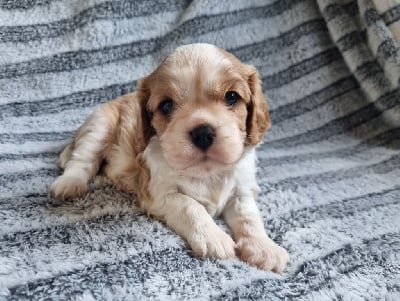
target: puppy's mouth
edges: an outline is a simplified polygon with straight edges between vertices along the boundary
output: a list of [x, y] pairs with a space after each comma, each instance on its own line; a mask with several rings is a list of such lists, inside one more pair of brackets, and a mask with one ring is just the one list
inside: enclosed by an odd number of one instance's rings
[[226, 163], [220, 160], [217, 160], [206, 154], [202, 154], [197, 160], [193, 160], [188, 168], [192, 167], [193, 166], [200, 166], [206, 164], [212, 164], [225, 165], [229, 165], [229, 163]]
[[244, 149], [243, 138], [240, 132], [234, 128], [230, 128], [230, 132], [226, 129], [222, 129], [214, 130], [211, 126], [205, 125], [200, 125], [189, 131], [185, 131], [183, 135], [185, 139], [172, 139], [167, 135], [161, 137], [161, 145], [164, 156], [169, 166], [184, 173], [201, 177], [208, 174], [208, 175], [216, 173], [220, 171], [225, 170], [240, 160]]
[[214, 171], [218, 171], [230, 166], [238, 161], [241, 157], [235, 157], [223, 155], [226, 151], [224, 147], [214, 147], [205, 151], [197, 149], [195, 149], [186, 161], [184, 165], [179, 168], [183, 171], [187, 171], [192, 169], [196, 169], [200, 172], [204, 172], [208, 173]]
[[217, 161], [206, 155], [202, 155], [201, 157], [191, 161], [184, 167], [178, 170], [186, 175], [197, 177], [203, 177], [211, 175], [227, 169], [231, 164], [224, 163], [219, 161]]
[[219, 164], [228, 165], [235, 163], [238, 160], [232, 160], [232, 158], [228, 158], [221, 155], [220, 155], [218, 150], [211, 149], [205, 152], [201, 152], [197, 160], [197, 164], [202, 163], [214, 162]]

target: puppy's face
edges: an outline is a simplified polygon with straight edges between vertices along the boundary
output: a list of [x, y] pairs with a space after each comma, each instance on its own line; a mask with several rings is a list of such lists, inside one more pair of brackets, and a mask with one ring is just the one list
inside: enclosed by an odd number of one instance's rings
[[166, 160], [171, 167], [189, 175], [201, 177], [217, 172], [235, 163], [241, 158], [246, 145], [253, 145], [258, 143], [269, 126], [269, 118], [267, 106], [262, 93], [257, 73], [254, 68], [243, 64], [232, 55], [211, 45], [203, 44], [194, 44], [179, 48], [169, 55], [157, 69], [140, 84], [139, 92], [151, 117], [151, 124], [160, 140], [162, 151]]

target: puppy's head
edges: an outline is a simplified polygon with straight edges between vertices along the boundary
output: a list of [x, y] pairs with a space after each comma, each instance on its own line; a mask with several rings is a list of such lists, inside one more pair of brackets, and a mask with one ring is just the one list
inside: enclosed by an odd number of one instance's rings
[[189, 175], [205, 176], [219, 171], [235, 163], [241, 158], [246, 147], [255, 145], [261, 141], [265, 132], [270, 126], [269, 114], [267, 104], [262, 92], [257, 71], [253, 67], [244, 64], [231, 54], [212, 45], [204, 44], [192, 44], [178, 48], [165, 59], [156, 70], [142, 81], [139, 85], [139, 98], [149, 114], [151, 124], [160, 141], [163, 154], [166, 160], [171, 167]]

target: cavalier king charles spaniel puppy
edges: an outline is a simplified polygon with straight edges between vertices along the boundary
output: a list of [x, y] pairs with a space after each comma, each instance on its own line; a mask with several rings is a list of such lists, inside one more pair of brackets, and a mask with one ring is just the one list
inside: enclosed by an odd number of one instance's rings
[[[249, 264], [268, 271], [283, 272], [288, 261], [288, 252], [268, 238], [255, 201], [259, 190], [255, 177], [256, 171], [255, 148], [270, 126], [268, 106], [263, 95], [258, 74], [254, 67], [244, 64], [229, 52], [208, 44], [192, 44], [178, 47], [149, 75], [139, 82], [137, 91], [101, 105], [78, 130], [73, 140], [61, 154], [59, 162], [64, 171], [51, 185], [50, 194], [57, 199], [69, 199], [83, 196], [88, 191], [88, 182], [101, 170], [119, 188], [136, 194], [142, 208], [149, 214], [162, 221], [185, 239], [197, 256], [225, 259], [237, 256]], [[216, 224], [212, 217], [222, 215], [233, 234], [234, 240]]]

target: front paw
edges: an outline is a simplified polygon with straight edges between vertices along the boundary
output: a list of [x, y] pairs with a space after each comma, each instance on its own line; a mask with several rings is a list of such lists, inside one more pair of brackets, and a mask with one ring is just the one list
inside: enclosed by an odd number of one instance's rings
[[56, 199], [61, 200], [71, 199], [83, 196], [87, 191], [87, 183], [82, 180], [82, 179], [78, 177], [68, 176], [63, 175], [56, 178], [56, 179], [51, 186], [50, 191], [50, 195]]
[[271, 239], [266, 236], [245, 236], [240, 238], [237, 244], [237, 248], [239, 255], [240, 259], [246, 262], [251, 265], [267, 271], [274, 271], [280, 273], [284, 271], [289, 260], [289, 256], [286, 250], [274, 243]]
[[211, 257], [221, 259], [235, 258], [235, 243], [231, 237], [220, 228], [216, 224], [212, 226], [208, 226], [204, 229], [199, 230], [201, 231], [196, 231], [189, 237], [188, 242], [192, 248], [193, 252], [200, 257]]

